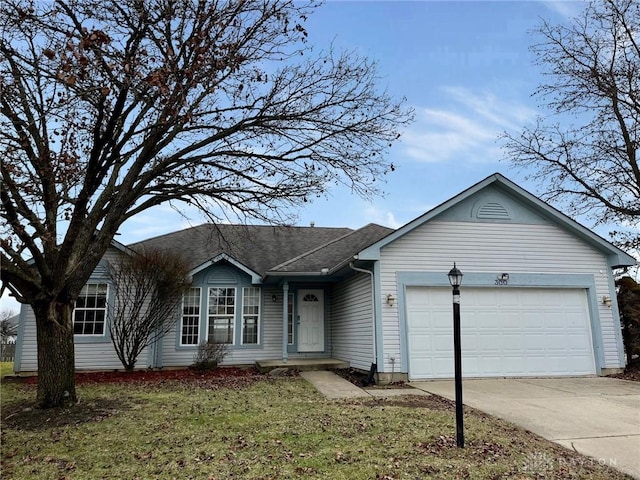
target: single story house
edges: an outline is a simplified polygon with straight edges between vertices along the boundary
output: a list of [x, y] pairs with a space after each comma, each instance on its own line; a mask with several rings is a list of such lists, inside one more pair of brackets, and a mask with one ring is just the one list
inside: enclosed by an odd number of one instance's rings
[[[271, 359], [294, 366], [298, 359], [338, 359], [366, 372], [375, 363], [380, 381], [449, 378], [453, 376], [452, 292], [447, 275], [455, 262], [464, 275], [461, 290], [461, 317], [463, 372], [464, 377], [553, 376], [603, 375], [625, 367], [613, 270], [635, 265], [635, 259], [499, 174], [493, 174], [395, 231], [372, 223], [357, 230], [339, 228], [203, 224], [124, 247], [114, 242], [103, 263], [142, 247], [180, 250], [191, 260], [193, 284], [184, 300], [175, 329], [139, 356], [139, 368], [185, 367], [191, 364], [199, 343], [210, 338], [229, 344], [223, 365], [244, 365]], [[73, 311], [76, 324], [76, 365], [78, 370], [122, 369], [113, 350], [107, 325], [110, 287], [104, 263], [97, 268]], [[30, 308], [22, 308], [15, 368], [17, 373], [37, 371], [35, 322]]]

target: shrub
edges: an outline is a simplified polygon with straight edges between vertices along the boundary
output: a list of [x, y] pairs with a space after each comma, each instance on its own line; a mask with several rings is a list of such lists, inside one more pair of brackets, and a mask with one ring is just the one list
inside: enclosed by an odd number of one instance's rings
[[194, 357], [194, 363], [189, 367], [198, 370], [214, 370], [218, 365], [223, 360], [227, 353], [227, 348], [226, 344], [210, 341], [203, 341], [198, 345], [198, 349]]

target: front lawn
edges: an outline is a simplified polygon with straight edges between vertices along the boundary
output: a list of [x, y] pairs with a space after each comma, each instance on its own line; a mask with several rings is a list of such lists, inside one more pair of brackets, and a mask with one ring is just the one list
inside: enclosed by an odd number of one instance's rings
[[13, 373], [13, 362], [0, 362], [0, 379], [7, 375], [12, 375]]
[[79, 383], [80, 404], [69, 410], [34, 410], [35, 384], [4, 381], [2, 385], [2, 478], [23, 479], [282, 479], [305, 478], [330, 479], [407, 479], [436, 478], [514, 479], [535, 478], [613, 479], [629, 478], [593, 461], [503, 422], [469, 410], [465, 418], [467, 449], [455, 448], [455, 417], [452, 403], [438, 397], [401, 396], [383, 400], [370, 399], [337, 402], [325, 400], [312, 386], [299, 377], [272, 379], [257, 375], [235, 375], [227, 378], [193, 375], [182, 378], [144, 378], [124, 383]]

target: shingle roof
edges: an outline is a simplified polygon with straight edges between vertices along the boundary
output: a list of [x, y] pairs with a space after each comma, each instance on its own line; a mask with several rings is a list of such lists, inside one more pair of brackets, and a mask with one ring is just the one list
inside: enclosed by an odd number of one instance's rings
[[328, 268], [330, 273], [348, 263], [356, 253], [386, 236], [395, 230], [375, 224], [369, 224], [362, 228], [351, 232], [315, 249], [302, 254], [270, 269], [270, 273], [319, 272], [324, 268]]
[[198, 226], [167, 234], [129, 245], [134, 250], [145, 248], [181, 251], [193, 269], [222, 253], [226, 253], [262, 276], [274, 267], [352, 233], [352, 229], [342, 228], [275, 226], [235, 225], [219, 224], [205, 224]]

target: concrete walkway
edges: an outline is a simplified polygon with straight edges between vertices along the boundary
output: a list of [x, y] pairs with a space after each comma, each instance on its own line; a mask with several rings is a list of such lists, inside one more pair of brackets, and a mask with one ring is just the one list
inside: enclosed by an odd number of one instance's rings
[[356, 398], [363, 397], [369, 397], [369, 395], [360, 388], [334, 373], [327, 371], [304, 371], [299, 374], [309, 382], [321, 393], [326, 397], [330, 399]]
[[321, 393], [328, 399], [363, 398], [372, 398], [370, 397], [382, 398], [401, 395], [430, 395], [423, 390], [413, 388], [393, 389], [384, 389], [360, 388], [336, 374], [328, 371], [302, 371], [299, 375], [309, 382]]
[[[586, 378], [520, 379], [497, 379], [463, 380], [463, 403], [477, 409], [523, 427], [545, 438], [593, 458], [600, 463], [606, 464], [640, 479], [640, 383], [601, 377]], [[454, 381], [410, 382], [413, 387], [454, 400]]]

